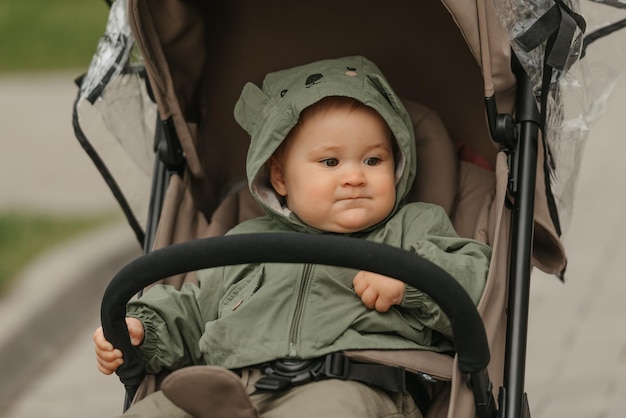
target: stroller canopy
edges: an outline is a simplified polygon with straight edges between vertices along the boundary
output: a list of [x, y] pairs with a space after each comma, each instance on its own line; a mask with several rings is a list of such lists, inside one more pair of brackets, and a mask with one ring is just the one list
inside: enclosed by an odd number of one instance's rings
[[[512, 49], [532, 79], [538, 98], [541, 94], [545, 44], [526, 52], [515, 40], [558, 3], [560, 10], [580, 12], [578, 2], [444, 0], [440, 2], [401, 1], [385, 3], [369, 0], [355, 8], [350, 2], [321, 1], [312, 6], [289, 1], [255, 2], [146, 2], [138, 0], [117, 0], [112, 6], [109, 23], [76, 99], [74, 121], [77, 134], [113, 189], [140, 240], [146, 225], [157, 119], [165, 121], [165, 132], [176, 131], [195, 193], [212, 196], [201, 209], [208, 216], [219, 202], [225, 187], [243, 176], [244, 168], [240, 150], [247, 148], [247, 138], [232, 117], [232, 108], [245, 81], [260, 82], [264, 73], [318, 59], [358, 54], [377, 62], [401, 96], [413, 99], [437, 111], [456, 145], [465, 145], [493, 164], [499, 145], [492, 142], [483, 100], [493, 98], [500, 113], [513, 111], [515, 79], [511, 70]], [[616, 75], [609, 75], [590, 92], [584, 76], [594, 63], [584, 60], [569, 67], [581, 51], [582, 28], [575, 28], [568, 43], [567, 66], [554, 73], [546, 106], [547, 167], [563, 225], [569, 222], [577, 168], [590, 122], [596, 118]], [[621, 12], [625, 4], [615, 1]], [[608, 16], [600, 13], [602, 25]], [[218, 138], [209, 144], [204, 138]], [[150, 58], [143, 62], [141, 54]]]

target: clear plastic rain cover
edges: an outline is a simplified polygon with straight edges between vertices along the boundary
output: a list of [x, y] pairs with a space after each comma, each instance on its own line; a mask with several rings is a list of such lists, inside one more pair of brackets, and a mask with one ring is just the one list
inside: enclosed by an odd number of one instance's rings
[[[620, 30], [626, 26], [626, 0], [562, 0], [564, 5], [584, 17], [586, 24], [585, 33], [577, 29], [564, 70], [553, 72], [547, 105], [545, 135], [548, 150], [552, 158], [550, 162], [551, 169], [552, 189], [556, 199], [562, 230], [566, 230], [572, 216], [572, 207], [579, 168], [585, 143], [591, 126], [603, 112], [609, 97], [621, 75], [626, 71], [626, 29]], [[529, 28], [556, 3], [552, 0], [505, 0], [494, 2], [499, 17], [509, 32], [512, 47], [531, 79], [537, 97], [541, 94], [545, 46], [527, 52], [514, 40]]]
[[87, 72], [82, 81], [74, 112], [74, 126], [79, 139], [101, 172], [123, 209], [138, 238], [142, 240], [148, 216], [152, 178], [155, 154], [154, 149], [155, 128], [157, 121], [157, 107], [150, 95], [141, 55], [135, 51], [134, 44], [127, 18], [127, 0], [117, 0], [112, 4], [105, 33], [100, 40]]

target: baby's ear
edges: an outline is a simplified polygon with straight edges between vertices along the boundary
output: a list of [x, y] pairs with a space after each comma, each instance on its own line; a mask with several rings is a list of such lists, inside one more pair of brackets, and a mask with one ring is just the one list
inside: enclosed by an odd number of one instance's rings
[[287, 195], [287, 190], [285, 185], [283, 169], [276, 157], [272, 156], [268, 162], [269, 173], [270, 177], [270, 182], [276, 193], [284, 197]]
[[234, 115], [236, 120], [248, 133], [251, 136], [263, 110], [269, 101], [269, 97], [259, 88], [255, 85], [251, 83], [247, 83], [244, 87], [234, 109]]

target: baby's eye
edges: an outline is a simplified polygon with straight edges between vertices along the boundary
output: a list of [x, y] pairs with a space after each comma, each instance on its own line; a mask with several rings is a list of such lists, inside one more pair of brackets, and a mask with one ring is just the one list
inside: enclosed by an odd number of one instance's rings
[[327, 158], [327, 159], [320, 160], [322, 164], [329, 167], [334, 167], [338, 165], [339, 163], [338, 159], [334, 158]]
[[369, 166], [375, 166], [379, 164], [381, 160], [379, 157], [371, 157], [364, 160], [364, 163]]

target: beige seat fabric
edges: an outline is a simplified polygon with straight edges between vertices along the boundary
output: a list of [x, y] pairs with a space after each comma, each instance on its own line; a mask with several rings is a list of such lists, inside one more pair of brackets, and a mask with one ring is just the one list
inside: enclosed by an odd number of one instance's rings
[[[502, 168], [505, 164], [500, 157], [499, 191], [496, 198], [496, 174], [467, 162], [458, 162], [453, 144], [438, 116], [426, 107], [415, 103], [405, 102], [414, 125], [418, 158], [418, 173], [409, 197], [409, 201], [425, 201], [441, 205], [447, 211], [460, 235], [481, 240], [493, 246], [508, 236], [508, 230], [498, 232], [499, 225], [509, 223], [502, 217], [506, 180], [506, 173]], [[262, 211], [243, 184], [225, 198], [208, 223], [197, 212], [183, 181], [175, 177], [166, 199], [166, 210], [176, 211], [175, 222], [160, 230], [160, 236], [170, 243], [192, 238], [223, 235], [229, 229], [242, 221], [262, 215]], [[490, 366], [495, 386], [501, 382], [503, 348], [501, 342], [504, 329], [504, 287], [508, 254], [505, 248], [495, 252], [487, 288], [479, 309], [491, 324], [489, 332], [494, 367]], [[400, 365], [413, 372], [422, 372], [441, 382], [451, 381], [457, 372], [454, 360], [448, 356], [430, 352], [408, 351], [382, 351], [358, 350], [345, 353], [355, 359], [393, 365]], [[434, 405], [428, 416], [437, 417], [446, 416], [450, 396], [460, 397], [460, 407], [474, 408], [466, 390], [458, 392], [462, 379], [456, 378], [457, 384], [452, 386], [437, 384], [429, 386], [434, 398]], [[153, 376], [145, 380], [136, 398], [137, 400], [159, 388], [157, 379]], [[195, 281], [195, 274], [191, 273], [169, 280], [172, 285], [179, 286], [182, 281]], [[554, 259], [559, 260], [557, 247]]]

